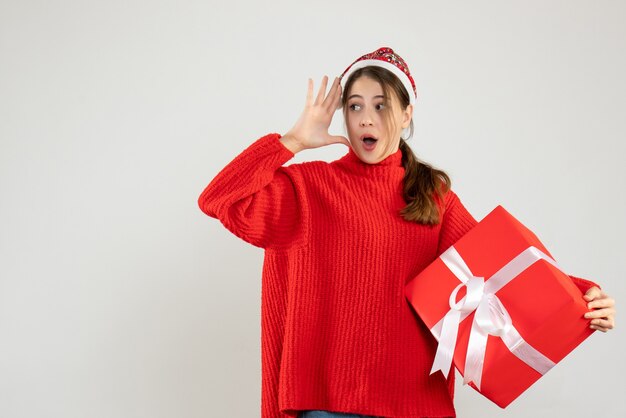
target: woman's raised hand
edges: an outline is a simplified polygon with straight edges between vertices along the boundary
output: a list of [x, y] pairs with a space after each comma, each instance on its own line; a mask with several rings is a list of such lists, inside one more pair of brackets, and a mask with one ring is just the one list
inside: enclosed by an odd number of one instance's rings
[[333, 136], [328, 133], [328, 129], [332, 120], [333, 114], [339, 105], [341, 97], [341, 85], [338, 77], [336, 77], [327, 95], [325, 96], [326, 86], [327, 88], [328, 77], [324, 76], [320, 89], [314, 101], [313, 96], [314, 91], [312, 78], [308, 80], [308, 89], [305, 107], [300, 117], [292, 129], [287, 132], [280, 140], [286, 147], [294, 153], [298, 152], [304, 149], [316, 148], [335, 143], [342, 143], [350, 147], [349, 141], [344, 136]]

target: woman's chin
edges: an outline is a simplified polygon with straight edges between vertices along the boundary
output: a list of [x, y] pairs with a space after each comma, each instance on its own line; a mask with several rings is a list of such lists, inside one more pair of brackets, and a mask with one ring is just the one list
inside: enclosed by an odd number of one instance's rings
[[375, 164], [381, 161], [381, 159], [377, 152], [373, 151], [365, 150], [364, 149], [359, 147], [355, 149], [355, 153], [360, 160], [365, 163], [370, 164]]

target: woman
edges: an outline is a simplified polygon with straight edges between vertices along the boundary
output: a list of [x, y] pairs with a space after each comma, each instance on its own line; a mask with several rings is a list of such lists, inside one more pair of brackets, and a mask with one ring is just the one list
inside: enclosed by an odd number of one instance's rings
[[[447, 381], [441, 373], [429, 375], [437, 343], [404, 298], [404, 285], [477, 223], [451, 189], [448, 175], [418, 160], [401, 136], [409, 137], [413, 131], [412, 114], [417, 92], [406, 63], [391, 48], [381, 48], [356, 60], [325, 94], [328, 80], [325, 76], [317, 96], [313, 98], [313, 81], [309, 80], [305, 109], [294, 127], [284, 135], [273, 133], [260, 138], [227, 165], [200, 195], [199, 205], [207, 215], [218, 218], [230, 231], [250, 243], [265, 249], [262, 283], [262, 417], [436, 417], [455, 416], [453, 404], [453, 372]], [[589, 281], [572, 277], [590, 303], [592, 328], [604, 331], [613, 327], [613, 301]], [[332, 163], [316, 161], [282, 167], [296, 152], [340, 142], [348, 146], [348, 153]], [[343, 108], [348, 138], [327, 133], [336, 108]]]

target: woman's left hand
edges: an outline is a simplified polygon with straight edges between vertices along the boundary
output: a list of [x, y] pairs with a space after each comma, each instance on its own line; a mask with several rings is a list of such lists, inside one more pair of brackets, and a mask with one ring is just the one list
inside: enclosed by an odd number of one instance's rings
[[593, 310], [585, 314], [584, 317], [591, 320], [590, 328], [604, 332], [614, 328], [615, 301], [595, 285], [594, 287], [590, 288], [583, 297], [588, 303], [588, 308]]

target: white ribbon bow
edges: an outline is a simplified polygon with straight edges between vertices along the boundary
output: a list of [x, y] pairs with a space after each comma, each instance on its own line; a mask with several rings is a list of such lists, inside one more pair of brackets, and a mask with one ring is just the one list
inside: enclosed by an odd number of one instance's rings
[[[543, 259], [562, 271], [553, 259], [535, 247], [530, 246], [504, 266], [487, 280], [482, 277], [474, 276], [453, 245], [439, 257], [461, 282], [452, 292], [449, 299], [450, 311], [430, 330], [439, 342], [431, 373], [441, 370], [446, 377], [451, 367], [460, 323], [475, 310], [474, 318], [469, 339], [464, 372], [464, 383], [473, 382], [480, 391], [484, 359], [488, 335], [500, 337], [509, 350], [521, 360], [543, 375], [556, 364], [526, 342], [514, 327], [510, 315], [495, 293], [536, 261]], [[467, 289], [467, 293], [460, 301], [456, 302], [457, 293], [464, 285]]]

